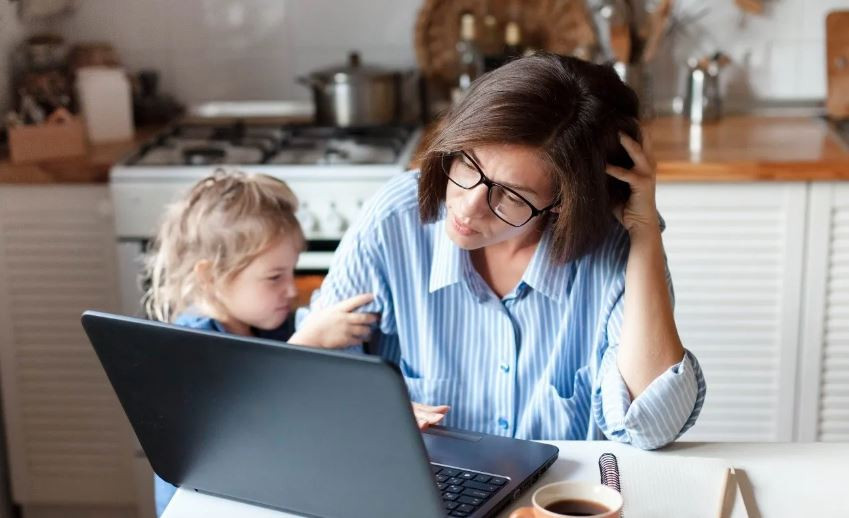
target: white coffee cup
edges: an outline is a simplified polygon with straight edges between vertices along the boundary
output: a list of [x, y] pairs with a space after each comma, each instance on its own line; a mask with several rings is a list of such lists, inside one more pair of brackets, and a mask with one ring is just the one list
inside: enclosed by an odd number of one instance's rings
[[[511, 513], [510, 518], [569, 518], [575, 516], [590, 516], [594, 518], [618, 518], [624, 503], [622, 496], [619, 492], [603, 484], [580, 481], [562, 481], [543, 486], [535, 491], [532, 496], [532, 506], [520, 508]], [[569, 514], [564, 509], [568, 507], [575, 508], [578, 502], [584, 502], [591, 508], [598, 510], [597, 514]], [[562, 504], [559, 512], [551, 507], [556, 503]]]

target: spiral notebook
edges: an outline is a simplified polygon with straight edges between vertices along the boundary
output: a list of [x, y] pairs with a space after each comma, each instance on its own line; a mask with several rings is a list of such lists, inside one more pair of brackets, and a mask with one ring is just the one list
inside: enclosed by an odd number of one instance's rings
[[[748, 518], [748, 513], [731, 466], [728, 461], [722, 459], [680, 456], [667, 456], [636, 450], [617, 449], [615, 456], [615, 466], [607, 459], [600, 459], [600, 475], [602, 482], [612, 486], [618, 482], [625, 502], [623, 518], [647, 518], [671, 516], [678, 518]], [[618, 466], [618, 478], [614, 473]]]

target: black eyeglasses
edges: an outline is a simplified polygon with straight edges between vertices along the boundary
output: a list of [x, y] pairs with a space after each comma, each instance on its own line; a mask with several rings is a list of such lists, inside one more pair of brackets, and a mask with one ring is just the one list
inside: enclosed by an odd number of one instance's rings
[[[442, 167], [443, 171], [450, 181], [459, 187], [469, 190], [483, 184], [488, 188], [487, 198], [488, 204], [492, 212], [500, 219], [511, 226], [520, 227], [524, 225], [532, 219], [549, 211], [557, 205], [557, 201], [542, 209], [537, 208], [525, 198], [514, 190], [508, 187], [488, 179], [474, 159], [465, 150], [442, 155]], [[461, 159], [458, 167], [453, 167], [457, 158]]]

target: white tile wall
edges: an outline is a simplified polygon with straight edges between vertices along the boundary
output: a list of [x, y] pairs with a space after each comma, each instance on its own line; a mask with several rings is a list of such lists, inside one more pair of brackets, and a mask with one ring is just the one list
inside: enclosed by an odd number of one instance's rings
[[[80, 0], [78, 12], [57, 22], [55, 27], [71, 41], [106, 40], [115, 44], [128, 68], [154, 67], [162, 72], [162, 87], [189, 104], [214, 99], [252, 99], [309, 98], [309, 91], [295, 82], [297, 76], [318, 68], [341, 63], [350, 49], [359, 50], [365, 62], [394, 66], [414, 66], [413, 29], [417, 13], [424, 0]], [[768, 98], [822, 98], [825, 93], [824, 64], [824, 14], [835, 8], [849, 9], [849, 0], [766, 0], [766, 15], [741, 17], [732, 0], [678, 0], [677, 11], [687, 13], [708, 5], [708, 14], [669, 41], [660, 54], [662, 61], [654, 66], [655, 98], [667, 99], [682, 91], [682, 64], [689, 55], [725, 50], [735, 62], [724, 72], [723, 82], [730, 96]], [[22, 38], [23, 28], [12, 15], [13, 8], [8, 1], [0, 0], [0, 52], [7, 54], [13, 43]], [[5, 63], [0, 59], [0, 108], [7, 97]]]
[[217, 99], [254, 99], [309, 98], [309, 90], [295, 82], [296, 77], [318, 68], [342, 63], [351, 49], [360, 50], [364, 62], [393, 66], [410, 66], [414, 64], [412, 31], [419, 0], [179, 0], [83, 0], [76, 14], [60, 24], [60, 30], [70, 40], [106, 40], [114, 42], [128, 68], [152, 67], [162, 71], [162, 87], [188, 103]]

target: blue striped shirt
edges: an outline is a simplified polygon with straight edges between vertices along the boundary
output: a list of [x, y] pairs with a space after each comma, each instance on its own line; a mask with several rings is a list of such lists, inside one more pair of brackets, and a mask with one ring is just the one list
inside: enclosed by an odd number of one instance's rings
[[618, 224], [599, 249], [574, 261], [558, 266], [549, 260], [550, 234], [546, 229], [523, 276], [513, 291], [499, 299], [472, 266], [468, 251], [460, 249], [446, 236], [443, 219], [426, 225], [419, 221], [417, 200], [418, 172], [393, 177], [368, 203], [359, 221], [344, 236], [320, 290], [313, 296], [312, 307], [324, 306], [365, 291], [375, 293], [375, 301], [362, 309], [380, 314], [379, 328], [373, 337], [379, 353], [400, 367], [412, 401], [452, 406], [443, 424], [477, 431], [526, 439], [611, 439], [651, 450], [671, 442], [695, 423], [705, 396], [705, 382], [697, 360], [688, 350], [681, 362], [669, 368], [632, 401], [615, 361], [623, 317], [625, 270], [629, 248], [628, 233]]

